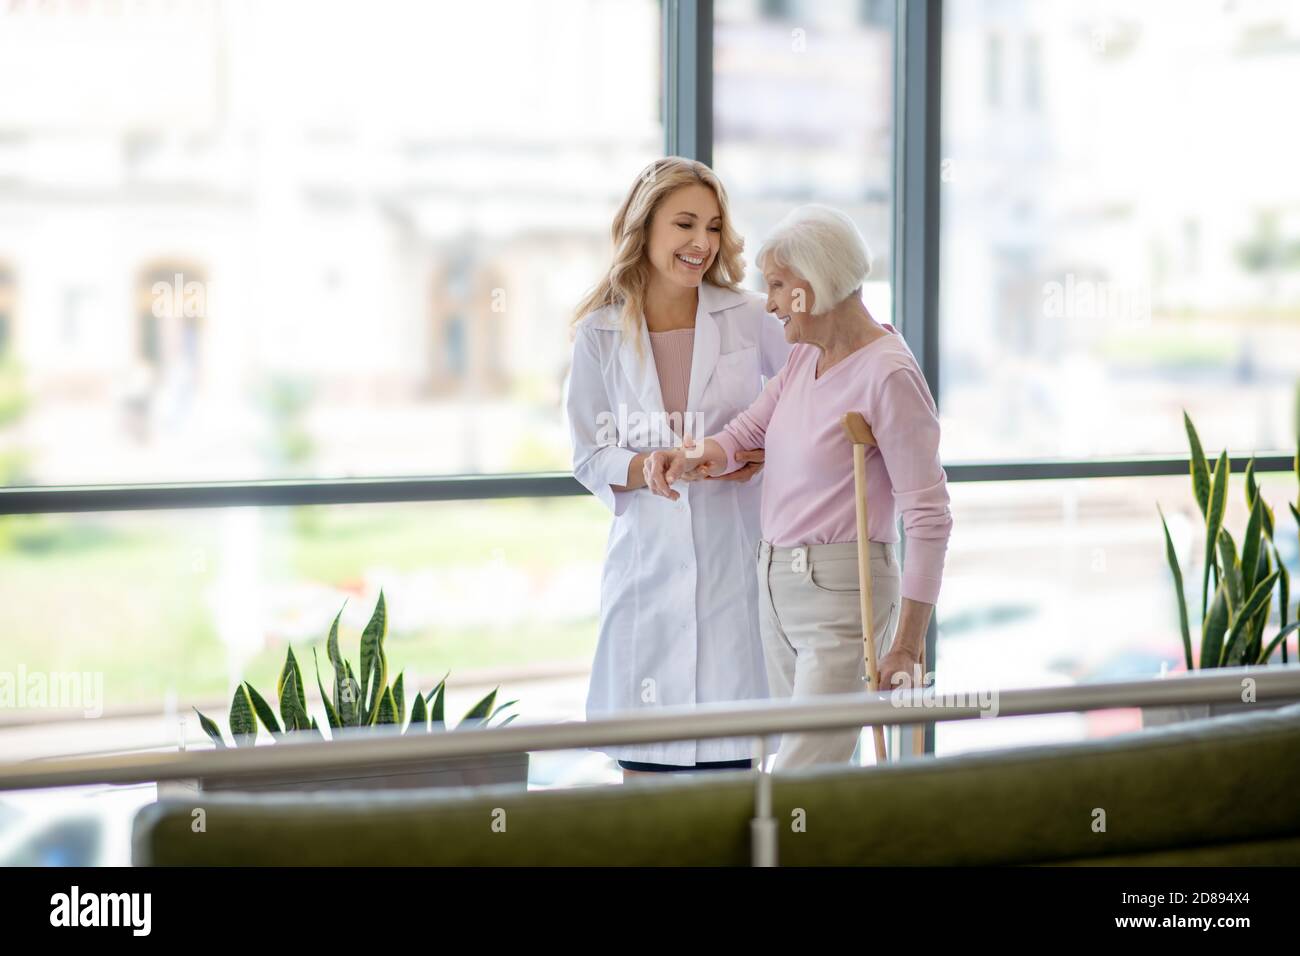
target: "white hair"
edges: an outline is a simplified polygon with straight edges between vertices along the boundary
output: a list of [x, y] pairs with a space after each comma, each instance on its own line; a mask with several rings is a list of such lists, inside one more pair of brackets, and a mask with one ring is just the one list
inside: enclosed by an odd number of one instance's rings
[[858, 290], [871, 271], [871, 254], [863, 237], [851, 218], [839, 210], [820, 204], [807, 204], [794, 209], [776, 225], [759, 250], [756, 261], [762, 270], [769, 263], [793, 272], [810, 285], [814, 299], [811, 315], [825, 314]]

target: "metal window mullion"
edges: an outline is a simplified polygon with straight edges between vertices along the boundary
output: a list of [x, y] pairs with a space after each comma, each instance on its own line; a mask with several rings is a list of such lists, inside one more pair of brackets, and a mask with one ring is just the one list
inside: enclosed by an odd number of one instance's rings
[[692, 158], [712, 165], [712, 108], [713, 0], [663, 0], [663, 98], [665, 154]]
[[895, 128], [893, 318], [917, 358], [937, 403], [940, 395], [938, 286], [939, 270], [940, 92], [942, 0], [898, 0], [896, 29], [894, 130]]
[[[895, 25], [894, 102], [895, 160], [894, 177], [893, 322], [899, 327], [920, 366], [937, 404], [940, 398], [938, 285], [939, 253], [939, 174], [942, 0], [897, 0]], [[936, 671], [937, 613], [932, 614], [925, 638], [926, 671]], [[926, 754], [934, 753], [934, 724], [924, 726]], [[902, 536], [905, 562], [907, 540]]]

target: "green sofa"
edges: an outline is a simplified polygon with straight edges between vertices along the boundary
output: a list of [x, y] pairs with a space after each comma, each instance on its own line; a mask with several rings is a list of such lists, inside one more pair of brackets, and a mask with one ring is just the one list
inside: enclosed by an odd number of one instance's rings
[[[773, 777], [773, 812], [778, 822], [780, 865], [1211, 865], [1300, 864], [1300, 703], [1283, 708], [1213, 718], [1096, 740], [918, 760], [877, 769], [827, 768]], [[133, 860], [142, 865], [749, 865], [754, 791], [753, 776], [740, 772], [638, 780], [636, 784], [525, 792], [500, 788], [308, 795], [217, 794], [165, 799], [140, 811], [134, 823]], [[193, 810], [205, 810], [204, 832], [195, 832]]]

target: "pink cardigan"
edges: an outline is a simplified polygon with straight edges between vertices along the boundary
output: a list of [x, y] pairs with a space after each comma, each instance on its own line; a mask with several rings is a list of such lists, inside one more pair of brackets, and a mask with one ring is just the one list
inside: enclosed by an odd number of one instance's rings
[[901, 510], [907, 542], [901, 585], [901, 596], [932, 605], [937, 600], [952, 522], [945, 474], [939, 459], [940, 430], [935, 403], [912, 353], [895, 327], [885, 324], [889, 332], [845, 358], [817, 379], [815, 373], [820, 350], [812, 345], [795, 345], [785, 366], [749, 408], [712, 436], [728, 454], [727, 472], [739, 467], [734, 457], [739, 449], [766, 448], [760, 513], [763, 538], [776, 547], [857, 541], [852, 449], [840, 422], [846, 411], [861, 411], [873, 431], [879, 446], [867, 449], [868, 535], [872, 541], [899, 542], [896, 515]]

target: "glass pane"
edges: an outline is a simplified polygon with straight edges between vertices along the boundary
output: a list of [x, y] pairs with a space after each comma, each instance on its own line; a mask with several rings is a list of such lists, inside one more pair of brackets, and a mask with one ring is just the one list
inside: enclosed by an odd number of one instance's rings
[[[938, 611], [937, 691], [944, 692], [1059, 686], [1101, 681], [1148, 678], [1185, 669], [1174, 582], [1167, 561], [1157, 505], [1164, 509], [1184, 577], [1195, 659], [1199, 659], [1199, 632], [1204, 526], [1187, 478], [1181, 477], [961, 484], [951, 486], [954, 527]], [[974, 749], [1102, 736], [1140, 728], [1142, 715], [1135, 709], [938, 724], [935, 749], [942, 755]], [[1290, 474], [1267, 474], [1260, 481], [1263, 498], [1275, 511], [1275, 544], [1294, 581], [1300, 579], [1300, 538], [1285, 502], [1297, 500], [1296, 478]], [[1239, 474], [1230, 483], [1225, 525], [1240, 545], [1248, 518], [1243, 479]], [[1279, 604], [1275, 593], [1265, 634], [1269, 640], [1279, 629]], [[1296, 589], [1293, 585], [1288, 620], [1297, 619]], [[1297, 660], [1296, 638], [1288, 641], [1288, 660]]]
[[738, 227], [745, 237], [748, 269], [745, 285], [760, 291], [764, 286], [752, 260], [767, 232], [794, 206], [818, 201], [841, 209], [853, 217], [873, 254], [873, 272], [864, 289], [864, 302], [879, 321], [891, 321], [894, 3], [853, 0], [829, 2], [753, 2], [721, 0], [715, 4], [714, 51], [714, 166], [727, 187]]
[[569, 312], [607, 264], [609, 219], [636, 171], [662, 151], [660, 14], [657, 0], [486, 0], [456, 4], [355, 0], [276, 2], [191, 0], [183, 3], [7, 4], [0, 16], [0, 90], [0, 103], [0, 485], [489, 472], [567, 468], [569, 452], [558, 400], [570, 353]]
[[604, 507], [589, 497], [530, 500], [0, 517], [0, 606], [6, 607], [0, 687], [0, 750], [8, 761], [46, 755], [168, 747], [204, 741], [193, 707], [224, 725], [233, 686], [246, 678], [275, 706], [275, 684], [290, 645], [302, 668], [311, 710], [322, 721], [313, 652], [321, 656], [321, 681], [333, 687], [324, 641], [340, 609], [340, 648], [356, 669], [359, 640], [382, 588], [390, 620], [386, 645], [391, 680], [403, 671], [405, 688], [430, 691], [449, 670], [447, 718], [454, 723], [497, 684], [523, 721], [582, 719], [597, 630], [600, 568], [610, 519]]
[[950, 0], [944, 5], [941, 200], [941, 407], [948, 461], [1186, 453], [1180, 410], [1193, 415], [1207, 444], [1245, 454], [1294, 447], [1293, 395], [1300, 373], [1300, 181], [1293, 171], [1300, 144], [1292, 93], [1300, 79], [1300, 7], [1270, 0], [1147, 0], [1141, 3], [1088, 0], [995, 4], [974, 0]]

